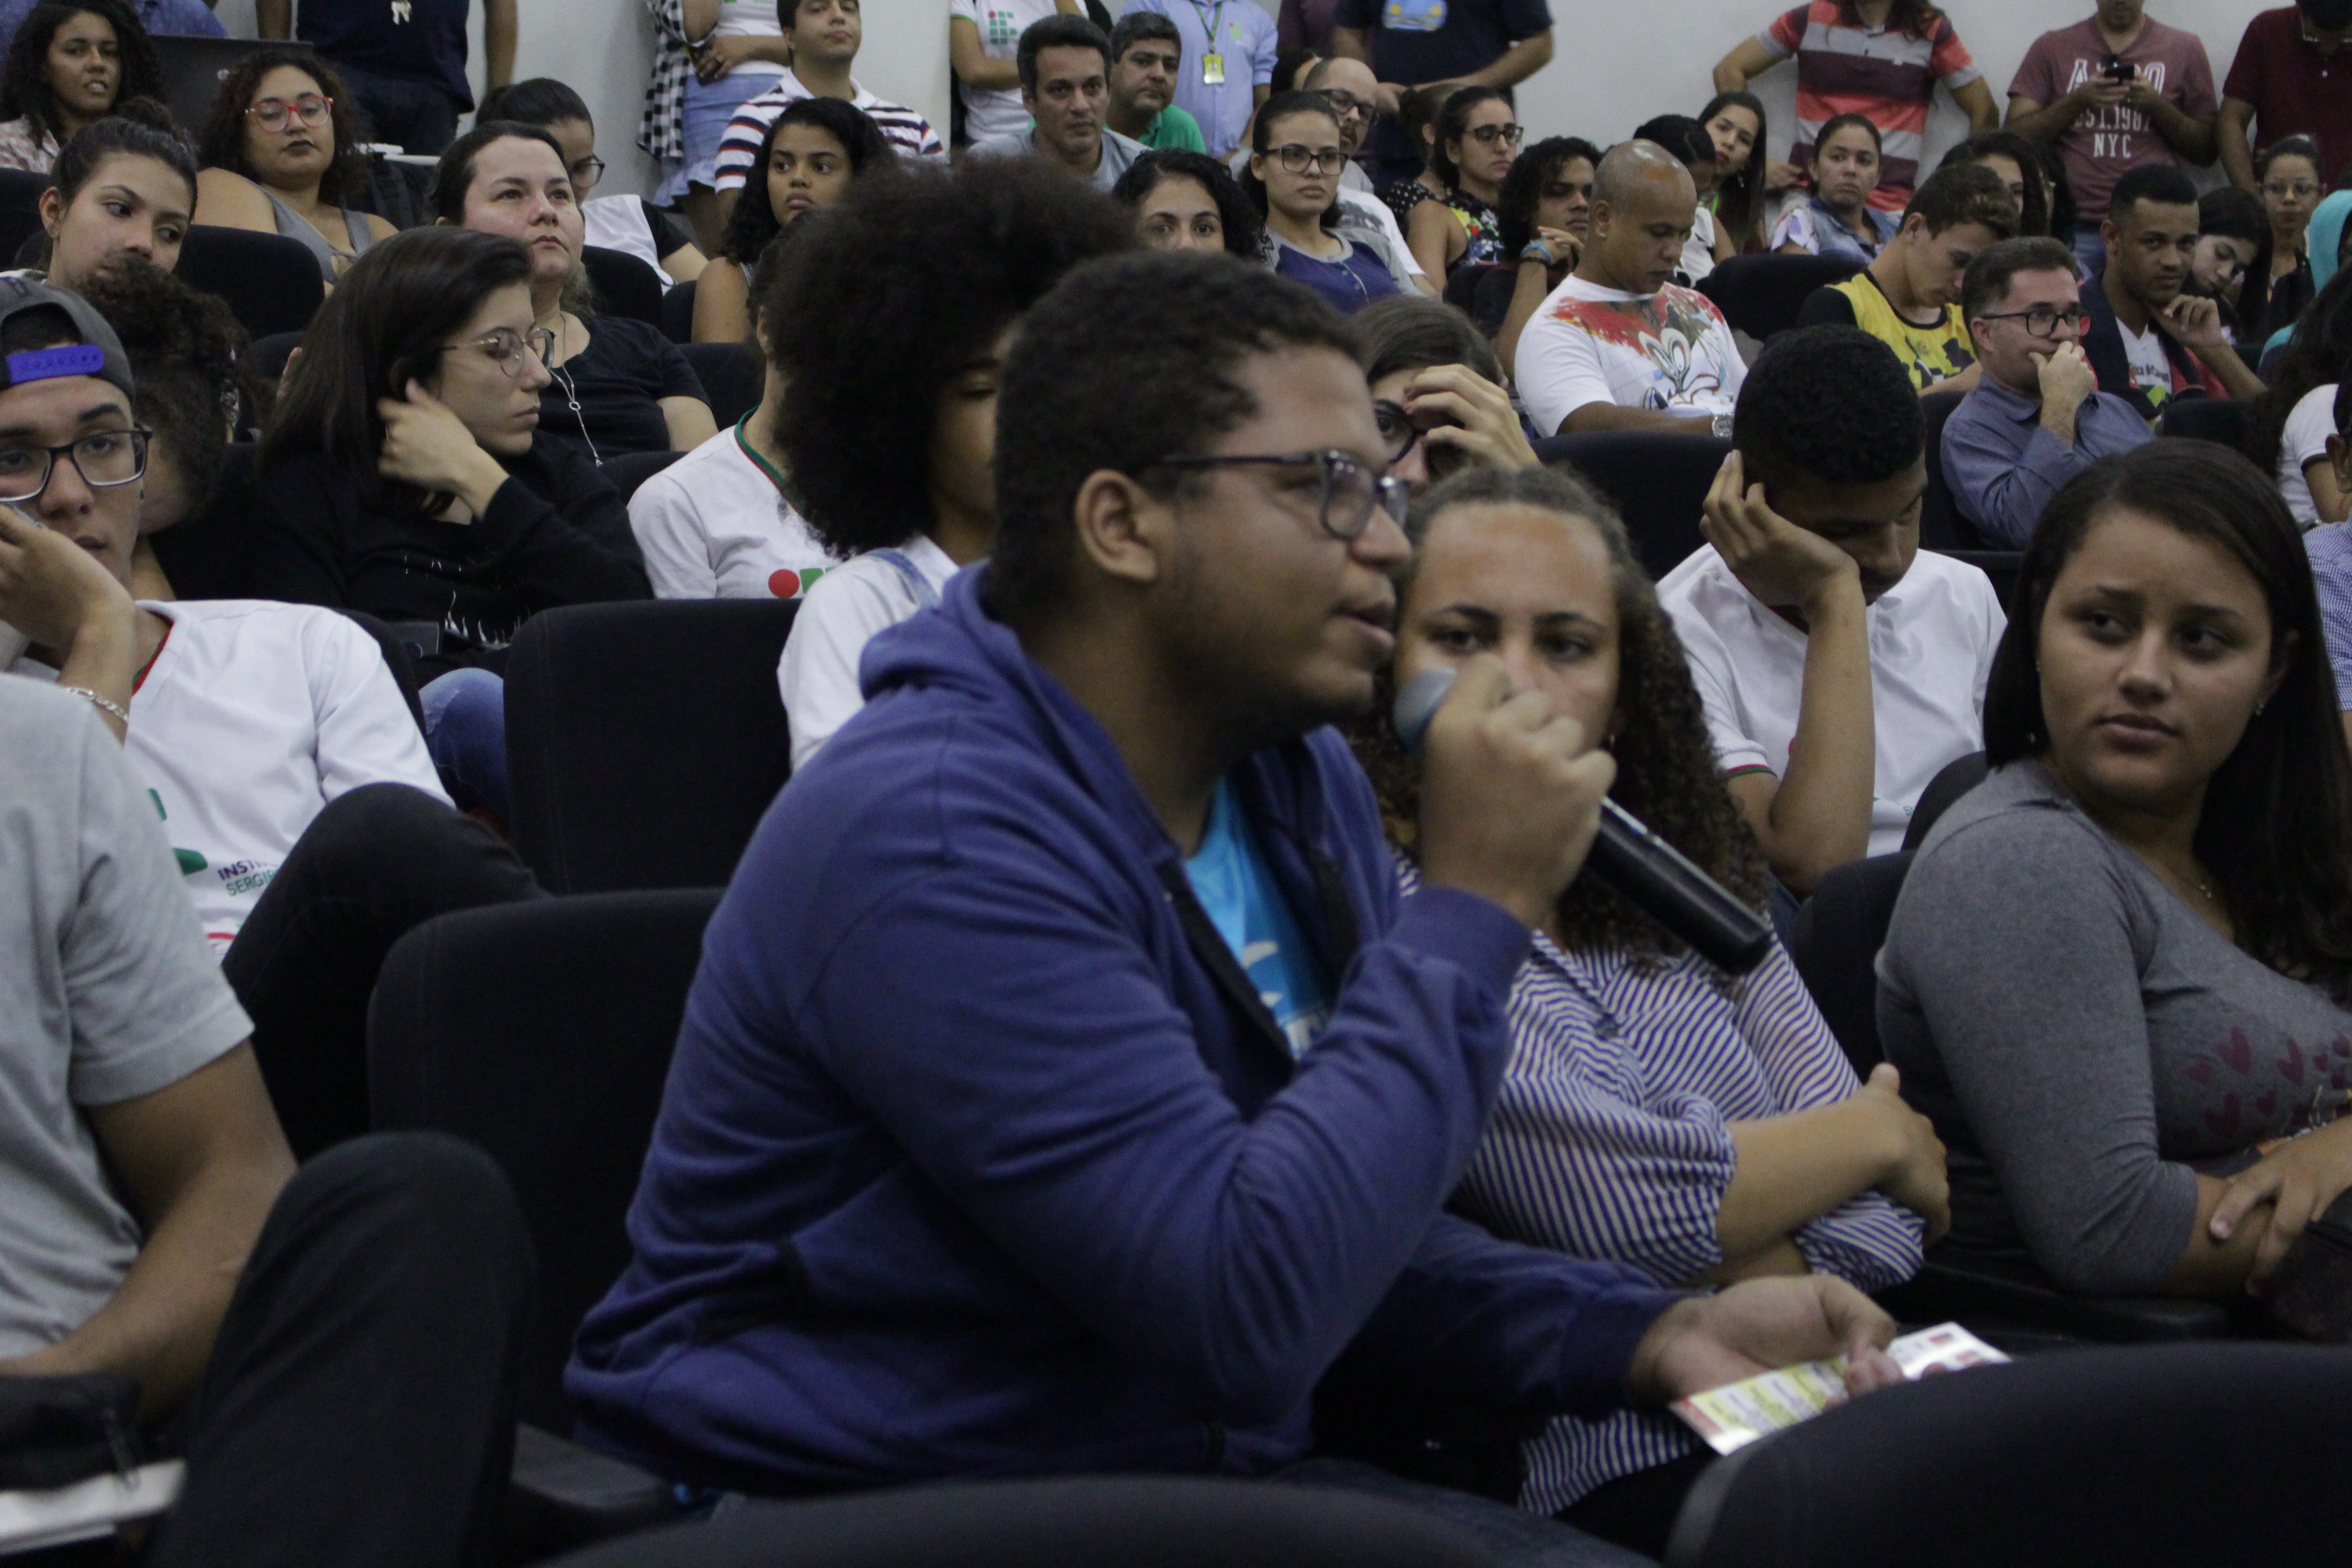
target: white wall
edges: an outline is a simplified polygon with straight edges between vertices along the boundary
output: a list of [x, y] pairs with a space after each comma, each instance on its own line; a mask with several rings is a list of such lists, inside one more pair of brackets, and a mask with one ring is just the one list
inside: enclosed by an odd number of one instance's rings
[[[1696, 112], [1710, 95], [1713, 63], [1776, 13], [1781, 0], [1652, 0], [1629, 6], [1615, 0], [1552, 0], [1559, 46], [1554, 62], [1520, 90], [1518, 113], [1533, 137], [1573, 132], [1607, 145], [1657, 112]], [[520, 0], [519, 77], [554, 75], [580, 90], [597, 120], [599, 152], [611, 166], [604, 194], [651, 189], [652, 164], [633, 144], [652, 57], [652, 27], [641, 0]], [[863, 0], [864, 40], [856, 75], [871, 90], [924, 111], [944, 136], [949, 121], [949, 71], [943, 0]], [[2055, 7], [2027, 0], [1956, 0], [1947, 8], [2000, 103], [2026, 48], [2041, 31], [2089, 15], [2089, 0], [2063, 0]], [[2267, 0], [2152, 0], [2151, 15], [2199, 33], [2206, 42], [2219, 88], [2245, 23]], [[1783, 67], [1759, 79], [1776, 155], [1785, 153], [1793, 126], [1793, 69]], [[1966, 121], [1940, 93], [1927, 138], [1928, 163], [1966, 133]], [[253, 0], [217, 0], [217, 13], [233, 36], [253, 36]], [[472, 58], [475, 80], [481, 80], [478, 9]]]

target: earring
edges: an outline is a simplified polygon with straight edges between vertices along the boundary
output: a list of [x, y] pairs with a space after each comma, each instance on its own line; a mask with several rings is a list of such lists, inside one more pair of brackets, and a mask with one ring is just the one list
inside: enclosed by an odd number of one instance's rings
[[2257, 700], [2253, 710], [2255, 715], [2259, 716], [2263, 712], [2266, 706], [2267, 699], [2263, 697]]

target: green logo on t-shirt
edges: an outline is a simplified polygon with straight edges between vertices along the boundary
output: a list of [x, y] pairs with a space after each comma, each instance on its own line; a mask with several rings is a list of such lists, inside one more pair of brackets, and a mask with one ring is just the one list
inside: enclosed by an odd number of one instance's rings
[[[182, 876], [194, 875], [208, 868], [208, 862], [201, 853], [189, 849], [174, 847], [173, 854]], [[147, 792], [157, 812], [159, 820], [168, 820], [168, 815], [158, 792], [151, 787]]]

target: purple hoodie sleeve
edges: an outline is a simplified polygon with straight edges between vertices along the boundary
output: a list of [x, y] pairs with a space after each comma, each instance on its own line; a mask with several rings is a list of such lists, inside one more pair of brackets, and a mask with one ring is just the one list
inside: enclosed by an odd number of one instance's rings
[[[1303, 1405], [1317, 1380], [1423, 1253], [1479, 1136], [1510, 1047], [1504, 1002], [1528, 938], [1508, 913], [1472, 896], [1439, 889], [1405, 900], [1394, 928], [1357, 952], [1328, 1025], [1289, 1086], [1246, 1120], [1202, 1060], [1193, 1025], [1132, 932], [1150, 924], [1113, 889], [1042, 855], [1014, 810], [953, 827], [937, 868], [856, 914], [792, 1006], [797, 1033], [820, 1046], [828, 1071], [1000, 1248], [1106, 1340], [1229, 1420], [1271, 1420]], [[1469, 1297], [1540, 1299], [1558, 1335], [1583, 1321], [1597, 1366], [1521, 1377], [1582, 1402], [1622, 1373], [1622, 1352], [1668, 1298], [1627, 1288], [1617, 1273], [1520, 1253], [1491, 1239], [1487, 1274], [1422, 1290], [1395, 1321], [1423, 1333], [1464, 1327]], [[821, 1287], [826, 1259], [805, 1258]]]

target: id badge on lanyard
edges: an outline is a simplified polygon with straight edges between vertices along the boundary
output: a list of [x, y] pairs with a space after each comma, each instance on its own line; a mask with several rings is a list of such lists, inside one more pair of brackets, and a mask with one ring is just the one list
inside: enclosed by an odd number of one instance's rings
[[1202, 14], [1206, 48], [1201, 58], [1201, 80], [1205, 86], [1222, 86], [1226, 80], [1220, 35], [1224, 0], [1218, 0], [1213, 13], [1198, 0], [1193, 0], [1195, 10]]

